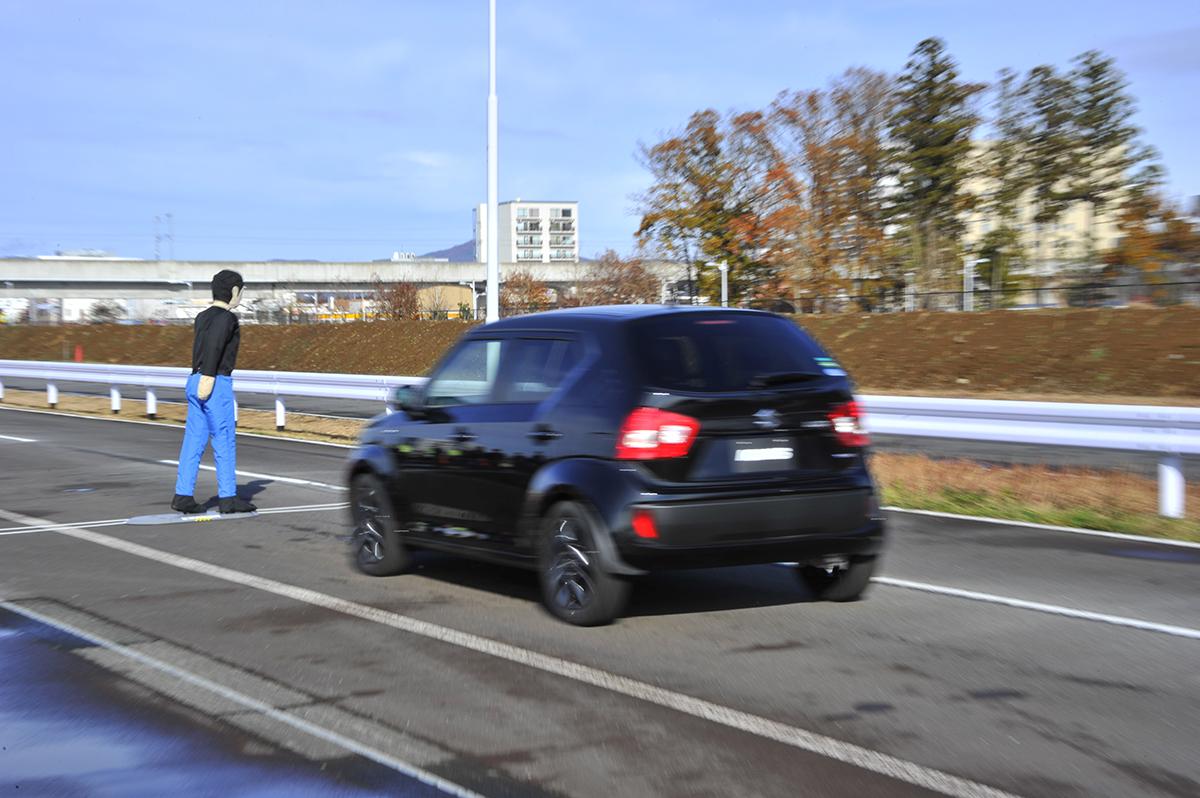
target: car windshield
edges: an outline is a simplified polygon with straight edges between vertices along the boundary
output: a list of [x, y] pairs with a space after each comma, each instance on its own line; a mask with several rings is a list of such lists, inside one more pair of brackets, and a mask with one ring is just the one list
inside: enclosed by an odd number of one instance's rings
[[824, 355], [819, 346], [794, 323], [775, 316], [739, 313], [681, 313], [639, 321], [634, 327], [634, 346], [643, 374], [643, 382], [649, 387], [688, 392], [728, 392], [801, 381], [823, 374], [824, 370], [817, 360]]

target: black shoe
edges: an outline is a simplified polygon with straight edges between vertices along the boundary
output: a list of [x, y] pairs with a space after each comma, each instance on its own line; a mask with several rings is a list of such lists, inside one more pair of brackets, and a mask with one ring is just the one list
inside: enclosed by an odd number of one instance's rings
[[171, 508], [176, 511], [186, 514], [194, 514], [203, 512], [204, 506], [196, 502], [192, 496], [188, 496], [176, 494], [171, 504]]
[[256, 511], [256, 506], [245, 500], [239, 497], [235, 496], [234, 497], [220, 498], [219, 503], [220, 514], [251, 513]]

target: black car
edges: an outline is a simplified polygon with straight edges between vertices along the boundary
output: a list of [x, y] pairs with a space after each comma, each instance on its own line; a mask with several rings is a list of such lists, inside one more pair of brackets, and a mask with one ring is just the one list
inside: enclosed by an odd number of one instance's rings
[[847, 375], [805, 332], [785, 318], [761, 311], [665, 306], [623, 306], [570, 309], [510, 318], [472, 329], [446, 355], [421, 389], [399, 389], [399, 412], [373, 419], [349, 462], [354, 561], [368, 575], [391, 575], [407, 570], [412, 549], [433, 549], [537, 569], [548, 610], [563, 620], [580, 625], [606, 624], [621, 612], [632, 577], [660, 569], [788, 562], [816, 598], [838, 601], [856, 600], [867, 587], [883, 542], [884, 528], [866, 458], [868, 441]]

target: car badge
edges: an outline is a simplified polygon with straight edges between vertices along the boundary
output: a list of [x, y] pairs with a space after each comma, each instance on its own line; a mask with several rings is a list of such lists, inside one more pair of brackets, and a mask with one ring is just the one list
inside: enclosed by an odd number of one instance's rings
[[780, 421], [779, 416], [776, 410], [767, 408], [760, 410], [754, 414], [753, 418], [755, 426], [761, 429], [777, 429], [780, 425]]

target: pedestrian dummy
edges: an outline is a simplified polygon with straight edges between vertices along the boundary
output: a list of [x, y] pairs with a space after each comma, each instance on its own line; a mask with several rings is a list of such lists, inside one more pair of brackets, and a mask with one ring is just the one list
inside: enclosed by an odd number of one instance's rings
[[172, 509], [186, 514], [201, 512], [205, 508], [193, 498], [201, 458], [210, 440], [213, 447], [218, 483], [219, 509], [222, 514], [254, 512], [255, 506], [237, 496], [236, 474], [235, 403], [232, 381], [240, 340], [239, 322], [233, 311], [242, 298], [243, 279], [236, 271], [222, 270], [212, 278], [212, 305], [197, 315], [195, 322], [191, 372], [186, 387], [188, 410], [185, 430], [179, 458], [178, 473]]

